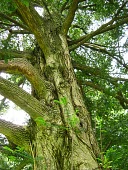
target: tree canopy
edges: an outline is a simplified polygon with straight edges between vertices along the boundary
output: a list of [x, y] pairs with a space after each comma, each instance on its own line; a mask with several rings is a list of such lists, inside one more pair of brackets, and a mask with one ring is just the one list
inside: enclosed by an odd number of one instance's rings
[[[57, 31], [66, 37], [67, 47], [62, 40], [62, 46], [70, 52], [70, 61], [73, 67], [76, 80], [83, 97], [84, 103], [91, 117], [92, 128], [96, 136], [103, 159], [98, 160], [104, 169], [110, 168], [114, 170], [121, 169], [128, 170], [128, 148], [127, 144], [128, 128], [128, 78], [127, 74], [128, 70], [128, 59], [127, 55], [128, 41], [128, 0], [89, 0], [39, 0], [41, 1], [33, 0], [3, 0], [0, 4], [0, 65], [0, 72], [11, 74], [7, 80], [0, 76], [0, 93], [3, 97], [0, 104], [0, 109], [3, 115], [7, 108], [6, 98], [12, 101], [29, 114], [31, 118], [35, 120], [42, 116], [45, 118], [48, 112], [53, 113], [53, 108], [48, 106], [52, 103], [41, 104], [40, 101], [48, 99], [50, 102], [48, 91], [51, 95], [51, 89], [55, 91], [48, 82], [53, 80], [51, 76], [51, 68], [59, 68], [63, 74], [64, 79], [68, 75], [69, 69], [66, 74], [65, 66], [53, 65], [55, 64], [50, 57], [45, 61], [40, 56], [48, 56], [57, 52], [59, 56], [63, 55], [59, 51], [60, 40], [57, 36]], [[10, 146], [3, 148], [2, 146], [7, 144], [5, 140], [1, 137], [1, 144], [0, 148], [2, 152], [1, 156], [2, 158], [1, 169], [5, 167], [9, 169], [16, 167], [24, 168], [28, 163], [32, 163], [30, 155], [27, 155], [27, 149], [22, 151], [22, 147], [29, 147], [26, 140], [23, 145], [18, 139], [22, 140], [19, 128], [24, 127], [18, 127], [11, 123], [10, 130], [8, 130], [8, 122], [0, 119], [0, 132], [5, 135], [10, 143], [17, 144], [18, 148]], [[44, 77], [48, 80], [42, 79], [41, 75], [46, 61], [50, 63], [48, 68], [44, 68], [46, 72]], [[26, 84], [32, 88], [32, 94], [27, 93], [22, 87]], [[54, 103], [66, 102], [67, 99], [60, 97], [63, 101], [54, 100]], [[25, 156], [30, 158], [28, 162], [22, 163]], [[76, 117], [70, 121], [72, 124], [77, 122]], [[10, 136], [11, 133], [16, 133], [16, 138]], [[39, 69], [38, 62], [42, 64]], [[53, 33], [55, 39], [51, 38]], [[50, 45], [52, 50], [48, 50]], [[58, 58], [58, 63], [62, 58]], [[40, 76], [37, 70], [40, 70]], [[27, 166], [26, 169], [32, 168]], [[67, 60], [66, 57], [62, 59]], [[49, 36], [49, 42], [47, 40]]]

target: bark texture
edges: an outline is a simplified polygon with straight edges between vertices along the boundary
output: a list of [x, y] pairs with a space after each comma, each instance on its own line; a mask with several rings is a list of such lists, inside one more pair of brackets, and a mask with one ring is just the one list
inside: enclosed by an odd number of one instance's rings
[[[99, 169], [96, 158], [99, 153], [99, 151], [91, 126], [90, 116], [85, 107], [81, 92], [76, 80], [75, 77], [69, 52], [67, 40], [67, 33], [74, 17], [75, 11], [78, 5], [79, 1], [73, 0], [67, 18], [63, 25], [58, 12], [58, 15], [54, 12], [51, 17], [47, 12], [45, 17], [40, 17], [36, 11], [35, 11], [33, 6], [27, 7], [18, 0], [13, 0], [17, 6], [17, 10], [22, 17], [24, 22], [32, 33], [34, 34], [37, 42], [37, 45], [32, 54], [29, 54], [29, 58], [33, 58], [33, 60], [28, 61], [28, 59], [15, 59], [7, 64], [0, 62], [2, 70], [9, 72], [22, 73], [30, 81], [33, 90], [31, 95], [27, 93], [15, 85], [2, 78], [0, 80], [1, 89], [0, 90], [1, 94], [13, 101], [29, 114], [33, 120], [30, 126], [29, 132], [30, 136], [30, 150], [34, 160], [34, 170], [90, 170]], [[7, 137], [12, 135], [10, 132]], [[15, 141], [16, 144], [19, 144]]]

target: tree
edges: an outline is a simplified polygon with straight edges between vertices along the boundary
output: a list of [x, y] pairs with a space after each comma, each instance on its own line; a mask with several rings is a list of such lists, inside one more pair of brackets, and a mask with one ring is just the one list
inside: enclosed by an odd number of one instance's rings
[[[103, 168], [98, 163], [97, 158], [103, 159], [99, 148], [95, 138], [94, 132], [91, 124], [94, 123], [95, 113], [93, 102], [90, 98], [99, 99], [101, 94], [102, 101], [105, 100], [104, 95], [109, 96], [109, 100], [114, 101], [120, 108], [127, 109], [128, 105], [127, 92], [128, 82], [126, 77], [116, 76], [116, 73], [123, 75], [128, 71], [128, 66], [123, 57], [127, 45], [127, 41], [122, 45], [119, 40], [121, 39], [127, 26], [128, 21], [127, 8], [127, 1], [94, 1], [72, 0], [68, 1], [48, 0], [37, 1], [21, 0], [11, 0], [7, 2], [3, 1], [1, 5], [2, 12], [0, 14], [1, 22], [1, 32], [0, 71], [13, 74], [11, 81], [0, 77], [0, 93], [4, 96], [3, 103], [6, 97], [9, 99], [29, 114], [31, 118], [27, 127], [18, 126], [4, 120], [0, 119], [0, 132], [6, 136], [10, 143], [13, 143], [13, 147], [19, 146], [32, 156], [33, 160], [33, 169], [36, 170], [48, 169], [77, 170], [87, 169], [91, 170]], [[31, 94], [19, 87], [27, 80], [30, 84], [32, 90]], [[116, 71], [112, 71], [115, 66]], [[24, 166], [28, 164], [27, 160]], [[99, 115], [102, 110], [100, 108]]]

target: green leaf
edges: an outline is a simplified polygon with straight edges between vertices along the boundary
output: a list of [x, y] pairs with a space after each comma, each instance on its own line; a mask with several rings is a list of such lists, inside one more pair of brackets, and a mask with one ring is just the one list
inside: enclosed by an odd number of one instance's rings
[[60, 99], [61, 103], [64, 105], [68, 104], [67, 103], [67, 101], [66, 97], [64, 97]]
[[47, 126], [47, 122], [41, 117], [39, 117], [35, 119], [36, 123], [39, 125]]
[[60, 102], [59, 100], [54, 100], [55, 103], [62, 105], [66, 105], [67, 104], [67, 100], [66, 97], [62, 97], [64, 98], [60, 98]]
[[55, 103], [60, 104], [60, 101], [58, 100], [54, 100]]
[[11, 161], [15, 161], [16, 159], [16, 157], [14, 156], [8, 156], [8, 157]]
[[7, 146], [4, 146], [4, 149], [9, 151], [12, 152], [13, 152], [13, 150]]

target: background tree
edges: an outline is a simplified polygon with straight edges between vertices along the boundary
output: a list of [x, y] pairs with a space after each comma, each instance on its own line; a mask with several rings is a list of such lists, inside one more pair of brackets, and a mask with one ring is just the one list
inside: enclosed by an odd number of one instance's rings
[[[124, 57], [127, 51], [127, 43], [126, 34], [128, 19], [128, 1], [93, 1], [73, 0], [69, 1], [47, 0], [36, 1], [20, 0], [1, 1], [0, 23], [1, 29], [0, 71], [12, 74], [9, 80], [0, 77], [0, 92], [4, 97], [1, 102], [0, 108], [3, 109], [7, 97], [8, 98], [29, 114], [31, 118], [27, 127], [18, 126], [4, 120], [0, 119], [0, 132], [6, 136], [9, 142], [9, 147], [4, 147], [4, 153], [8, 150], [7, 155], [11, 153], [15, 157], [18, 151], [23, 152], [22, 156], [18, 156], [19, 164], [16, 162], [13, 168], [27, 168], [26, 165], [32, 164], [33, 159], [33, 170], [51, 169], [76, 170], [88, 169], [90, 170], [97, 169], [109, 169], [111, 164], [115, 169], [125, 167], [123, 162], [128, 158], [124, 156], [124, 161], [121, 160], [120, 148], [124, 153], [127, 150], [126, 137], [128, 130], [125, 120], [127, 120], [127, 111], [123, 111], [128, 108], [128, 93], [127, 95], [128, 80], [126, 76], [128, 68], [127, 61]], [[31, 94], [19, 87], [27, 81], [31, 84]], [[99, 143], [99, 148], [95, 139], [95, 133]], [[122, 161], [119, 166], [117, 161]], [[111, 162], [114, 157], [115, 161]]]

